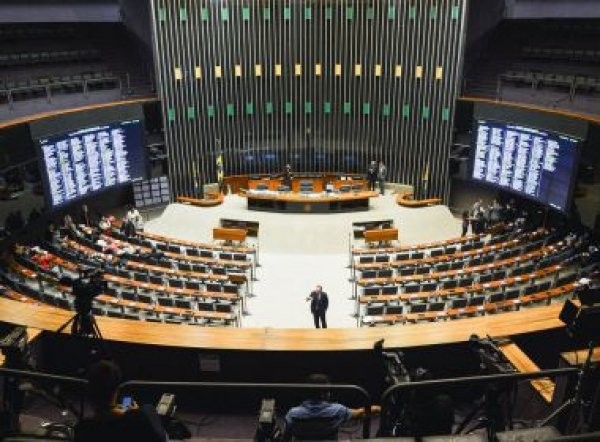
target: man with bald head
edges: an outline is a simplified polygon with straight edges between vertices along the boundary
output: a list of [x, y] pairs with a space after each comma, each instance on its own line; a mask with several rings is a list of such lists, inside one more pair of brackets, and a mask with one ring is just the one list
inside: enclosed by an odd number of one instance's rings
[[328, 308], [328, 298], [327, 294], [323, 291], [322, 286], [318, 285], [316, 287], [310, 294], [306, 299], [306, 301], [311, 301], [311, 313], [313, 314], [314, 322], [316, 328], [327, 328], [326, 316], [326, 312]]

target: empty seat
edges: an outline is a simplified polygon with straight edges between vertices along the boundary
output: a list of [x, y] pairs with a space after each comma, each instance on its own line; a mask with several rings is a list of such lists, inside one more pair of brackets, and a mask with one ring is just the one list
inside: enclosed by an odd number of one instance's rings
[[414, 304], [410, 306], [410, 313], [422, 313], [426, 311], [427, 309], [427, 304]]
[[465, 308], [467, 304], [467, 300], [465, 299], [454, 299], [456, 300], [452, 300], [451, 306], [454, 310], [455, 309]]
[[385, 295], [394, 295], [398, 293], [399, 286], [384, 286], [382, 289], [382, 294]]
[[223, 291], [226, 293], [235, 294], [237, 295], [239, 290], [238, 286], [234, 284], [225, 284], [221, 287], [223, 287]]
[[520, 289], [515, 289], [511, 290], [507, 290], [505, 293], [505, 300], [509, 301], [510, 300], [514, 300], [519, 298], [520, 296]]
[[504, 301], [505, 297], [505, 293], [493, 293], [489, 298], [489, 302], [492, 303], [498, 303]]
[[443, 302], [436, 302], [429, 304], [428, 312], [429, 311], [440, 312], [445, 310], [445, 303]]
[[376, 296], [380, 294], [380, 288], [378, 287], [365, 287], [363, 290], [363, 295], [366, 296]]
[[168, 281], [169, 283], [169, 287], [181, 289], [184, 285], [182, 280], [176, 279], [170, 279]]
[[429, 282], [421, 284], [420, 289], [420, 291], [425, 292], [431, 292], [436, 290], [437, 288], [437, 283], [433, 282]]
[[185, 283], [184, 284], [186, 289], [189, 289], [199, 291], [201, 286], [200, 282], [194, 281], [185, 281]]
[[163, 279], [161, 276], [151, 275], [150, 274], [149, 281], [150, 283], [158, 285], [162, 285], [163, 283]]
[[381, 278], [388, 278], [392, 277], [393, 273], [393, 270], [391, 269], [386, 269], [378, 271], [378, 277]]
[[214, 304], [216, 303], [204, 302], [198, 302], [197, 304], [198, 310], [203, 311], [214, 311]]
[[384, 314], [384, 306], [379, 304], [374, 304], [372, 305], [367, 305], [366, 311], [366, 315], [369, 316], [380, 316]]
[[443, 255], [444, 253], [443, 249], [432, 249], [430, 252], [430, 256], [433, 257], [435, 257]]
[[153, 297], [149, 295], [140, 294], [139, 293], [137, 297], [139, 302], [149, 304], [154, 304], [154, 302]]
[[135, 301], [137, 300], [136, 295], [134, 292], [124, 291], [122, 292], [121, 293], [121, 298], [124, 300], [131, 301]]
[[158, 297], [157, 300], [159, 305], [165, 307], [173, 307], [173, 299], [169, 298], [162, 297]]
[[232, 311], [232, 305], [230, 304], [220, 303], [216, 303], [215, 305], [215, 309], [217, 312], [226, 313], [231, 313]]
[[397, 305], [388, 305], [385, 310], [386, 314], [394, 315], [399, 315], [403, 314], [403, 306]]
[[484, 304], [485, 300], [485, 296], [476, 296], [469, 299], [468, 304], [468, 306], [481, 306]]
[[222, 290], [222, 285], [220, 284], [212, 283], [208, 283], [206, 286], [207, 291], [212, 292], [221, 292]]
[[408, 267], [406, 268], [401, 268], [399, 271], [400, 276], [410, 276], [415, 274], [415, 270], [417, 270], [413, 267]]
[[362, 279], [369, 279], [376, 278], [377, 276], [377, 272], [373, 270], [365, 270], [367, 271], [362, 271], [360, 276], [361, 276]]
[[421, 286], [418, 284], [409, 284], [405, 286], [404, 287], [404, 293], [415, 293], [419, 292]]
[[185, 309], [190, 310], [192, 309], [191, 302], [188, 300], [176, 299], [175, 302], [175, 307], [181, 308]]

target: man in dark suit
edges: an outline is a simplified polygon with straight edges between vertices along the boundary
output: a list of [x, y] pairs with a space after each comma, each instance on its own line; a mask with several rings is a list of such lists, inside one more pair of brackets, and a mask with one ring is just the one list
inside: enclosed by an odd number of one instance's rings
[[311, 300], [311, 313], [313, 314], [314, 322], [316, 328], [327, 328], [326, 316], [326, 312], [328, 308], [328, 297], [326, 293], [322, 290], [322, 286], [318, 285], [315, 288], [306, 299], [306, 301]]

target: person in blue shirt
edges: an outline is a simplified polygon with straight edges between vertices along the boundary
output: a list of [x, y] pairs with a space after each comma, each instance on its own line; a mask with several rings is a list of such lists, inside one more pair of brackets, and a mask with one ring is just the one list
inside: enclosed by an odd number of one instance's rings
[[[285, 416], [285, 434], [288, 438], [293, 437], [297, 440], [328, 440], [337, 439], [338, 430], [341, 425], [353, 418], [358, 418], [364, 416], [365, 412], [364, 408], [358, 409], [352, 409], [340, 404], [329, 400], [329, 391], [325, 386], [324, 389], [309, 389], [307, 399], [298, 406], [291, 408]], [[330, 384], [329, 376], [322, 374], [312, 374], [307, 379], [307, 384]], [[371, 413], [379, 413], [380, 406], [371, 406]]]

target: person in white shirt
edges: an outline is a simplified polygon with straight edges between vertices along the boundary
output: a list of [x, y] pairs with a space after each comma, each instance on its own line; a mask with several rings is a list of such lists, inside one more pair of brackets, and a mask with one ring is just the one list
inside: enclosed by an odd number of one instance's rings
[[134, 206], [130, 206], [130, 207], [126, 215], [126, 220], [130, 222], [134, 225], [136, 231], [140, 231], [143, 230], [144, 226], [143, 218], [139, 212]]

